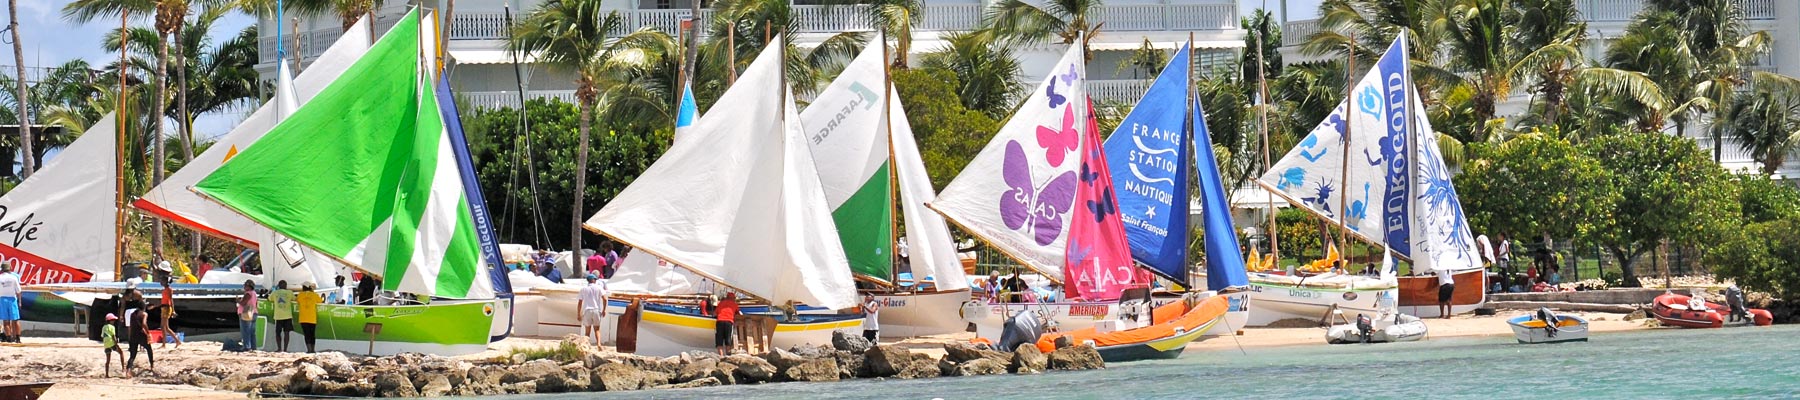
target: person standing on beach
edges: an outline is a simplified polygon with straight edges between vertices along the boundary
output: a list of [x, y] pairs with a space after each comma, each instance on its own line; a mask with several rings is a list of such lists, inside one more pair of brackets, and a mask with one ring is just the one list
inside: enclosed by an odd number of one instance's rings
[[287, 289], [287, 282], [283, 280], [278, 282], [275, 289], [271, 292], [270, 297], [272, 304], [272, 317], [275, 327], [275, 343], [278, 352], [288, 352], [289, 334], [293, 332], [293, 311], [295, 299], [295, 295], [293, 291]]
[[172, 323], [175, 317], [175, 311], [172, 298], [173, 291], [169, 281], [165, 279], [162, 283], [161, 300], [159, 308], [161, 319], [161, 327], [165, 340], [159, 347], [166, 347], [169, 341], [175, 342], [177, 350], [183, 344], [181, 339], [176, 336]]
[[19, 323], [21, 318], [20, 301], [22, 293], [19, 275], [13, 272], [10, 263], [0, 262], [0, 328], [4, 331], [0, 338], [0, 342], [7, 342], [18, 343], [21, 339], [22, 333]]
[[302, 290], [297, 296], [296, 303], [298, 307], [298, 314], [297, 319], [300, 326], [307, 353], [315, 353], [315, 347], [317, 316], [317, 308], [323, 300], [319, 294], [315, 292], [315, 284], [309, 281], [302, 285]]
[[128, 332], [129, 342], [128, 341], [129, 356], [124, 364], [127, 376], [132, 376], [132, 370], [140, 346], [145, 353], [149, 364], [149, 369], [154, 370], [154, 356], [153, 349], [149, 344], [148, 313], [142, 299], [134, 298], [127, 302], [126, 317], [126, 328]]
[[591, 339], [596, 347], [600, 347], [603, 343], [603, 329], [607, 314], [609, 291], [604, 280], [599, 279], [599, 271], [591, 271], [585, 276], [588, 284], [579, 291], [577, 308], [580, 319], [581, 330], [583, 335]]
[[722, 300], [714, 307], [715, 325], [715, 346], [719, 355], [728, 355], [734, 347], [733, 334], [733, 327], [736, 317], [739, 313], [739, 306], [735, 292], [727, 292]]
[[1440, 284], [1438, 298], [1438, 304], [1442, 319], [1449, 319], [1451, 315], [1451, 303], [1455, 290], [1453, 274], [1451, 271], [1436, 271]]
[[[110, 367], [116, 353], [123, 369], [126, 360], [123, 350], [118, 347], [117, 334], [117, 329], [116, 325], [119, 319], [116, 314], [108, 313], [105, 317], [106, 322], [101, 329], [101, 335], [104, 354], [106, 358], [103, 371], [103, 376], [110, 377]], [[129, 377], [129, 371], [126, 369], [126, 376]]]
[[878, 342], [879, 332], [879, 313], [882, 305], [873, 294], [866, 294], [863, 305], [864, 320], [863, 327], [863, 337], [873, 343]]
[[246, 280], [243, 285], [244, 291], [236, 301], [241, 339], [244, 351], [250, 351], [256, 349], [255, 323], [257, 314], [257, 308], [258, 296], [255, 290], [255, 286], [253, 280]]

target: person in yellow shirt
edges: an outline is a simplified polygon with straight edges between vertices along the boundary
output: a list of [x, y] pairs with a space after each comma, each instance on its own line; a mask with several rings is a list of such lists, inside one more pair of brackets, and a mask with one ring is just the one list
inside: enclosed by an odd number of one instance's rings
[[318, 306], [323, 302], [323, 298], [315, 291], [315, 284], [307, 281], [302, 287], [302, 291], [297, 294], [295, 302], [298, 308], [297, 321], [300, 326], [307, 353], [314, 353], [315, 346]]

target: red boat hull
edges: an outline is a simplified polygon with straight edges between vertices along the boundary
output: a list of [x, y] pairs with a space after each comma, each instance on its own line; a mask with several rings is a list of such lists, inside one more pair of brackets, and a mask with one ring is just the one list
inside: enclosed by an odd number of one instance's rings
[[[1723, 328], [1730, 311], [1728, 305], [1708, 302], [1706, 309], [1694, 310], [1688, 308], [1689, 296], [1671, 293], [1666, 293], [1655, 298], [1653, 302], [1652, 315], [1664, 325], [1694, 328]], [[1749, 309], [1753, 323], [1758, 326], [1766, 326], [1772, 324], [1772, 314], [1766, 310], [1760, 309]]]

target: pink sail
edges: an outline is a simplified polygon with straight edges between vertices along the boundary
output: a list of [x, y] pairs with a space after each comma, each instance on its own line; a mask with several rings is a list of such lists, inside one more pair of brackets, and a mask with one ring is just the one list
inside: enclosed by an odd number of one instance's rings
[[[1069, 297], [1090, 300], [1111, 300], [1119, 298], [1121, 291], [1134, 287], [1144, 287], [1149, 279], [1134, 268], [1123, 226], [1119, 216], [1117, 201], [1099, 136], [1097, 122], [1089, 111], [1080, 149], [1082, 155], [1065, 261], [1066, 292]], [[1091, 99], [1086, 106], [1092, 111]]]

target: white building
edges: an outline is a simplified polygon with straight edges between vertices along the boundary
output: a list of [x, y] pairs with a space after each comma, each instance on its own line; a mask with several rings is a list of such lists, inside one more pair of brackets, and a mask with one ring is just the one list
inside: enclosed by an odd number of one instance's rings
[[[1102, 13], [1103, 31], [1090, 42], [1095, 58], [1089, 63], [1089, 92], [1097, 98], [1134, 102], [1148, 86], [1149, 79], [1133, 79], [1130, 69], [1121, 69], [1118, 65], [1146, 40], [1171, 52], [1194, 35], [1202, 70], [1232, 62], [1243, 45], [1244, 30], [1239, 28], [1238, 0], [1108, 0]], [[506, 27], [503, 7], [510, 6], [515, 21], [544, 0], [466, 0], [455, 3], [447, 48], [457, 63], [450, 72], [453, 86], [480, 106], [518, 104], [518, 92], [512, 59], [503, 49]], [[946, 45], [940, 37], [948, 33], [976, 29], [984, 9], [994, 0], [924, 0], [923, 22], [914, 28], [913, 52], [932, 52]], [[873, 30], [851, 6], [826, 6], [815, 0], [793, 0], [798, 23], [796, 37], [803, 48], [840, 32]], [[334, 15], [291, 17], [285, 27], [289, 55], [300, 58], [302, 66], [340, 36], [340, 23]], [[673, 33], [681, 20], [690, 14], [688, 0], [607, 0], [608, 4], [631, 22], [631, 27], [652, 26]], [[573, 100], [573, 82], [569, 77], [545, 71], [540, 65], [525, 68], [528, 95]], [[1064, 49], [1061, 45], [1043, 45], [1017, 49], [1028, 87], [1044, 75]], [[261, 60], [257, 69], [266, 77], [275, 70], [276, 30], [267, 16], [259, 22]], [[392, 1], [377, 12], [376, 31], [383, 31], [408, 8], [408, 2]], [[438, 0], [425, 0], [425, 4], [437, 6]]]
[[[1747, 32], [1766, 31], [1772, 39], [1771, 52], [1752, 64], [1751, 69], [1777, 73], [1792, 76], [1800, 76], [1800, 0], [1736, 0], [1744, 12]], [[1623, 35], [1626, 27], [1644, 6], [1645, 0], [1575, 0], [1576, 5], [1588, 24], [1590, 38], [1584, 50], [1590, 59], [1603, 60], [1606, 47]], [[1288, 21], [1284, 23], [1281, 52], [1285, 61], [1289, 63], [1312, 61], [1321, 58], [1302, 54], [1298, 46], [1320, 28], [1319, 21], [1314, 19]], [[1760, 171], [1760, 165], [1732, 139], [1725, 138], [1720, 162], [1723, 166], [1734, 171]], [[1497, 106], [1497, 113], [1503, 116], [1521, 113], [1529, 103], [1529, 97], [1522, 92]], [[1696, 140], [1703, 149], [1712, 150], [1712, 140], [1706, 127], [1697, 123], [1685, 131], [1686, 135]], [[1787, 177], [1800, 177], [1800, 157], [1790, 156], [1790, 160], [1778, 173]], [[1298, 15], [1317, 15], [1313, 10], [1295, 10]]]

